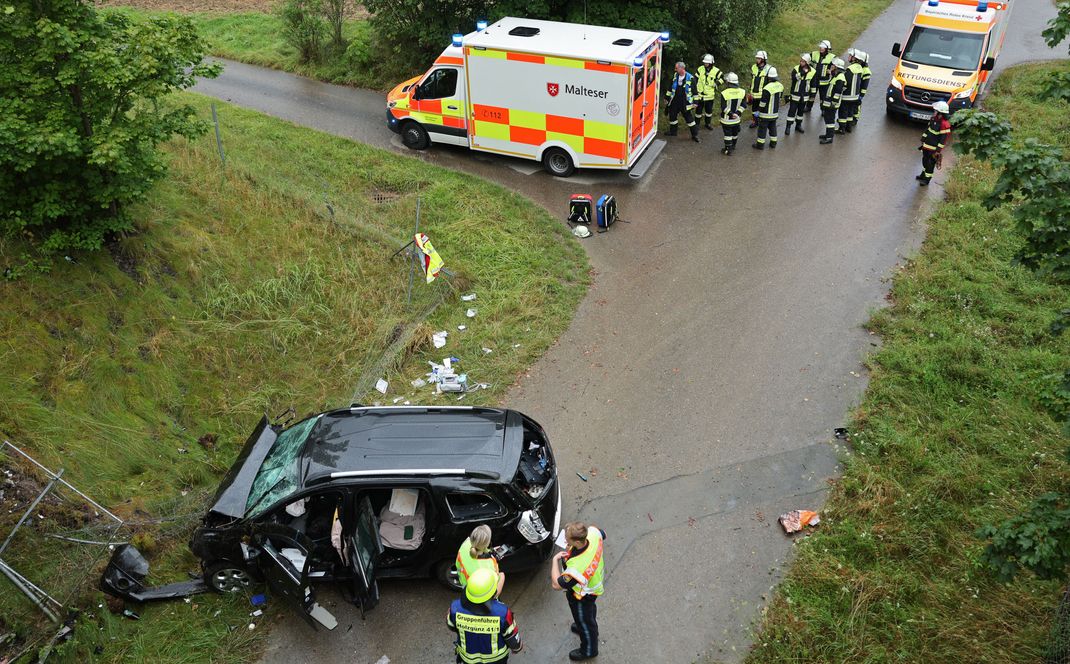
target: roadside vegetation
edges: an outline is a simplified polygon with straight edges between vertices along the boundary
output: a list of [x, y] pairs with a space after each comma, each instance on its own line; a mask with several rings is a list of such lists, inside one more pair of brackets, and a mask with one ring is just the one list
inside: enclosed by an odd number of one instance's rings
[[[57, 261], [49, 272], [0, 283], [0, 354], [7, 379], [0, 384], [0, 432], [53, 467], [65, 467], [67, 480], [142, 525], [151, 517], [181, 517], [162, 535], [152, 524], [136, 529], [138, 542], [149, 547], [153, 583], [181, 579], [198, 566], [184, 545], [198, 512], [260, 416], [294, 407], [299, 415], [348, 403], [363, 379], [384, 377], [391, 383], [383, 403], [402, 396], [416, 403], [455, 402], [407, 384], [428, 369], [426, 361], [457, 356], [472, 379], [490, 387], [467, 396], [465, 404], [492, 404], [566, 327], [588, 281], [585, 255], [561, 223], [517, 194], [490, 183], [219, 103], [227, 167], [221, 166], [213, 135], [171, 141], [164, 150], [169, 173], [130, 214], [136, 229], [101, 252]], [[248, 631], [248, 599], [211, 596], [143, 608], [139, 623], [96, 608], [103, 597], [95, 593], [63, 653], [72, 661], [102, 660], [188, 662], [249, 660], [264, 629]], [[417, 195], [421, 200], [421, 225], [456, 276], [427, 285], [417, 273], [412, 304], [406, 307], [407, 263], [389, 255], [411, 239]], [[50, 562], [37, 559], [32, 528], [15, 551], [15, 559], [34, 579], [54, 581]], [[12, 617], [32, 615], [21, 595], [5, 590], [0, 601], [0, 632], [28, 633]], [[173, 101], [192, 106], [198, 118], [211, 118], [208, 99], [186, 93]], [[0, 239], [0, 262], [18, 257], [26, 248], [19, 239]], [[434, 330], [450, 330], [446, 348], [433, 349], [430, 336]], [[459, 293], [477, 292], [476, 302], [460, 302]], [[478, 309], [476, 319], [465, 318], [467, 307]], [[0, 522], [16, 519], [5, 507]], [[269, 617], [284, 608], [269, 604]]]
[[[866, 360], [873, 378], [850, 426], [851, 448], [842, 478], [834, 487], [816, 532], [798, 542], [795, 559], [764, 616], [749, 662], [882, 661], [1040, 662], [1050, 651], [1049, 631], [1062, 584], [1022, 574], [1014, 584], [1002, 584], [978, 530], [1020, 513], [1045, 492], [1066, 492], [1070, 479], [1062, 422], [1068, 404], [1060, 380], [1070, 361], [1070, 336], [1053, 334], [1051, 326], [1070, 305], [1070, 291], [1056, 279], [1016, 264], [1026, 239], [1010, 205], [988, 209], [984, 204], [1000, 172], [971, 157], [961, 157], [947, 180], [947, 198], [932, 215], [922, 251], [895, 276], [889, 307], [876, 313], [869, 326], [884, 339], [883, 347]], [[1070, 64], [1027, 65], [1002, 72], [984, 106], [1013, 122], [1015, 146], [1035, 138], [1070, 154], [1070, 105], [1041, 96], [1052, 73], [1068, 76]], [[1020, 551], [1035, 552], [1042, 542], [1066, 536], [1039, 524], [1017, 526], [1013, 535]]]

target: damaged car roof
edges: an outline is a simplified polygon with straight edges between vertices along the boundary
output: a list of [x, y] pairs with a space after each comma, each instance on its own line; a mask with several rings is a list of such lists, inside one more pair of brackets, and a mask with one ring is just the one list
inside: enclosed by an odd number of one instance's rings
[[521, 440], [506, 441], [506, 433], [510, 418], [519, 417], [516, 413], [502, 409], [459, 407], [384, 407], [380, 408], [353, 408], [324, 413], [310, 434], [303, 450], [303, 482], [305, 486], [329, 480], [333, 473], [390, 471], [412, 469], [462, 469], [467, 473], [503, 475], [515, 468]]

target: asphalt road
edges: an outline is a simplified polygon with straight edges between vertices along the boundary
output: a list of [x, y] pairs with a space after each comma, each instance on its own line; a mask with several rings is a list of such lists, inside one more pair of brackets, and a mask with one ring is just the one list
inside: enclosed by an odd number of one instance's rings
[[[819, 507], [838, 466], [830, 434], [861, 395], [866, 381], [860, 361], [879, 342], [861, 328], [873, 308], [881, 306], [893, 268], [919, 245], [927, 205], [941, 195], [942, 172], [929, 189], [917, 188], [919, 126], [886, 120], [882, 93], [895, 63], [888, 50], [908, 28], [913, 0], [898, 0], [858, 39], [857, 46], [871, 53], [872, 82], [859, 129], [829, 146], [819, 145], [820, 120], [815, 111], [805, 125], [808, 133], [782, 138], [778, 150], [751, 151], [753, 132], [744, 128], [740, 148], [730, 159], [719, 154], [720, 131], [703, 132], [701, 145], [674, 138], [653, 170], [638, 183], [616, 173], [583, 172], [569, 180], [552, 179], [531, 163], [438, 146], [420, 156], [432, 162], [490, 178], [524, 193], [563, 219], [569, 194], [579, 191], [614, 193], [626, 222], [583, 242], [598, 276], [565, 335], [512, 390], [505, 402], [532, 415], [547, 428], [561, 466], [566, 518], [592, 519], [607, 531], [608, 589], [600, 604], [603, 662], [737, 661], [746, 651], [752, 625], [792, 546], [774, 521], [784, 510]], [[328, 592], [324, 598], [341, 622], [335, 633], [314, 633], [298, 619], [285, 618], [272, 632], [266, 662], [368, 662], [452, 662], [450, 637], [442, 623], [451, 595], [429, 580], [383, 583], [383, 603], [365, 618]], [[296, 122], [382, 147], [404, 150], [385, 126], [383, 96], [230, 62], [220, 79], [200, 82], [195, 90]], [[549, 590], [545, 570], [509, 578], [503, 599], [515, 608], [527, 646], [517, 662], [563, 661], [575, 644], [564, 598]], [[997, 70], [1018, 62], [1055, 56], [1043, 43], [1039, 32], [1055, 11], [1048, 0], [1018, 0]]]

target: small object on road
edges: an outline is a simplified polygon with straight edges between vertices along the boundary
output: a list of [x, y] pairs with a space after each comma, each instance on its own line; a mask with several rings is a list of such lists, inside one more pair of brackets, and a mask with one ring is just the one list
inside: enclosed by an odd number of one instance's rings
[[573, 235], [578, 238], [586, 238], [592, 236], [587, 226], [581, 225], [577, 225], [572, 231]]
[[256, 617], [263, 615], [263, 611], [259, 609], [256, 610], [250, 613], [251, 616]]
[[587, 482], [588, 480], [588, 478], [582, 474], [578, 472], [576, 472], [576, 474], [582, 481]]
[[651, 514], [651, 513], [647, 513], [648, 519], [652, 524], [654, 520]]
[[250, 623], [248, 626], [248, 630], [254, 630], [256, 626], [255, 623]]
[[483, 347], [482, 350], [484, 354], [490, 354], [494, 351], [492, 349], [487, 347]]
[[441, 348], [445, 346], [447, 337], [448, 337], [448, 332], [444, 331], [433, 333], [432, 338], [433, 344], [435, 348]]
[[464, 295], [461, 296], [461, 300], [467, 302], [476, 300], [477, 296], [476, 293], [472, 293]]
[[457, 328], [459, 331], [463, 331], [467, 329], [466, 325], [465, 325], [461, 324], [463, 325], [458, 325]]
[[382, 394], [386, 394], [388, 387], [388, 382], [384, 378], [380, 378], [375, 385], [375, 389]]
[[136, 613], [128, 609], [124, 609], [121, 616], [134, 620], [140, 620], [140, 616]]
[[838, 427], [833, 429], [834, 437], [840, 440], [845, 440], [848, 436], [847, 429], [842, 427]]
[[477, 314], [477, 310], [474, 308], [469, 308], [466, 313], [467, 318], [474, 318]]
[[813, 526], [820, 523], [820, 518], [817, 512], [802, 510], [794, 510], [794, 511], [781, 515], [778, 520], [788, 534], [803, 530], [807, 526]]

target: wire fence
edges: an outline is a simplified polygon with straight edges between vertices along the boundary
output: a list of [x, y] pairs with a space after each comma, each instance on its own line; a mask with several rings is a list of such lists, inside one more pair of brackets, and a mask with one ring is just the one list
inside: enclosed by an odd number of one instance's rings
[[1045, 664], [1070, 664], [1070, 585], [1065, 589], [1057, 610], [1053, 624], [1045, 657]]

